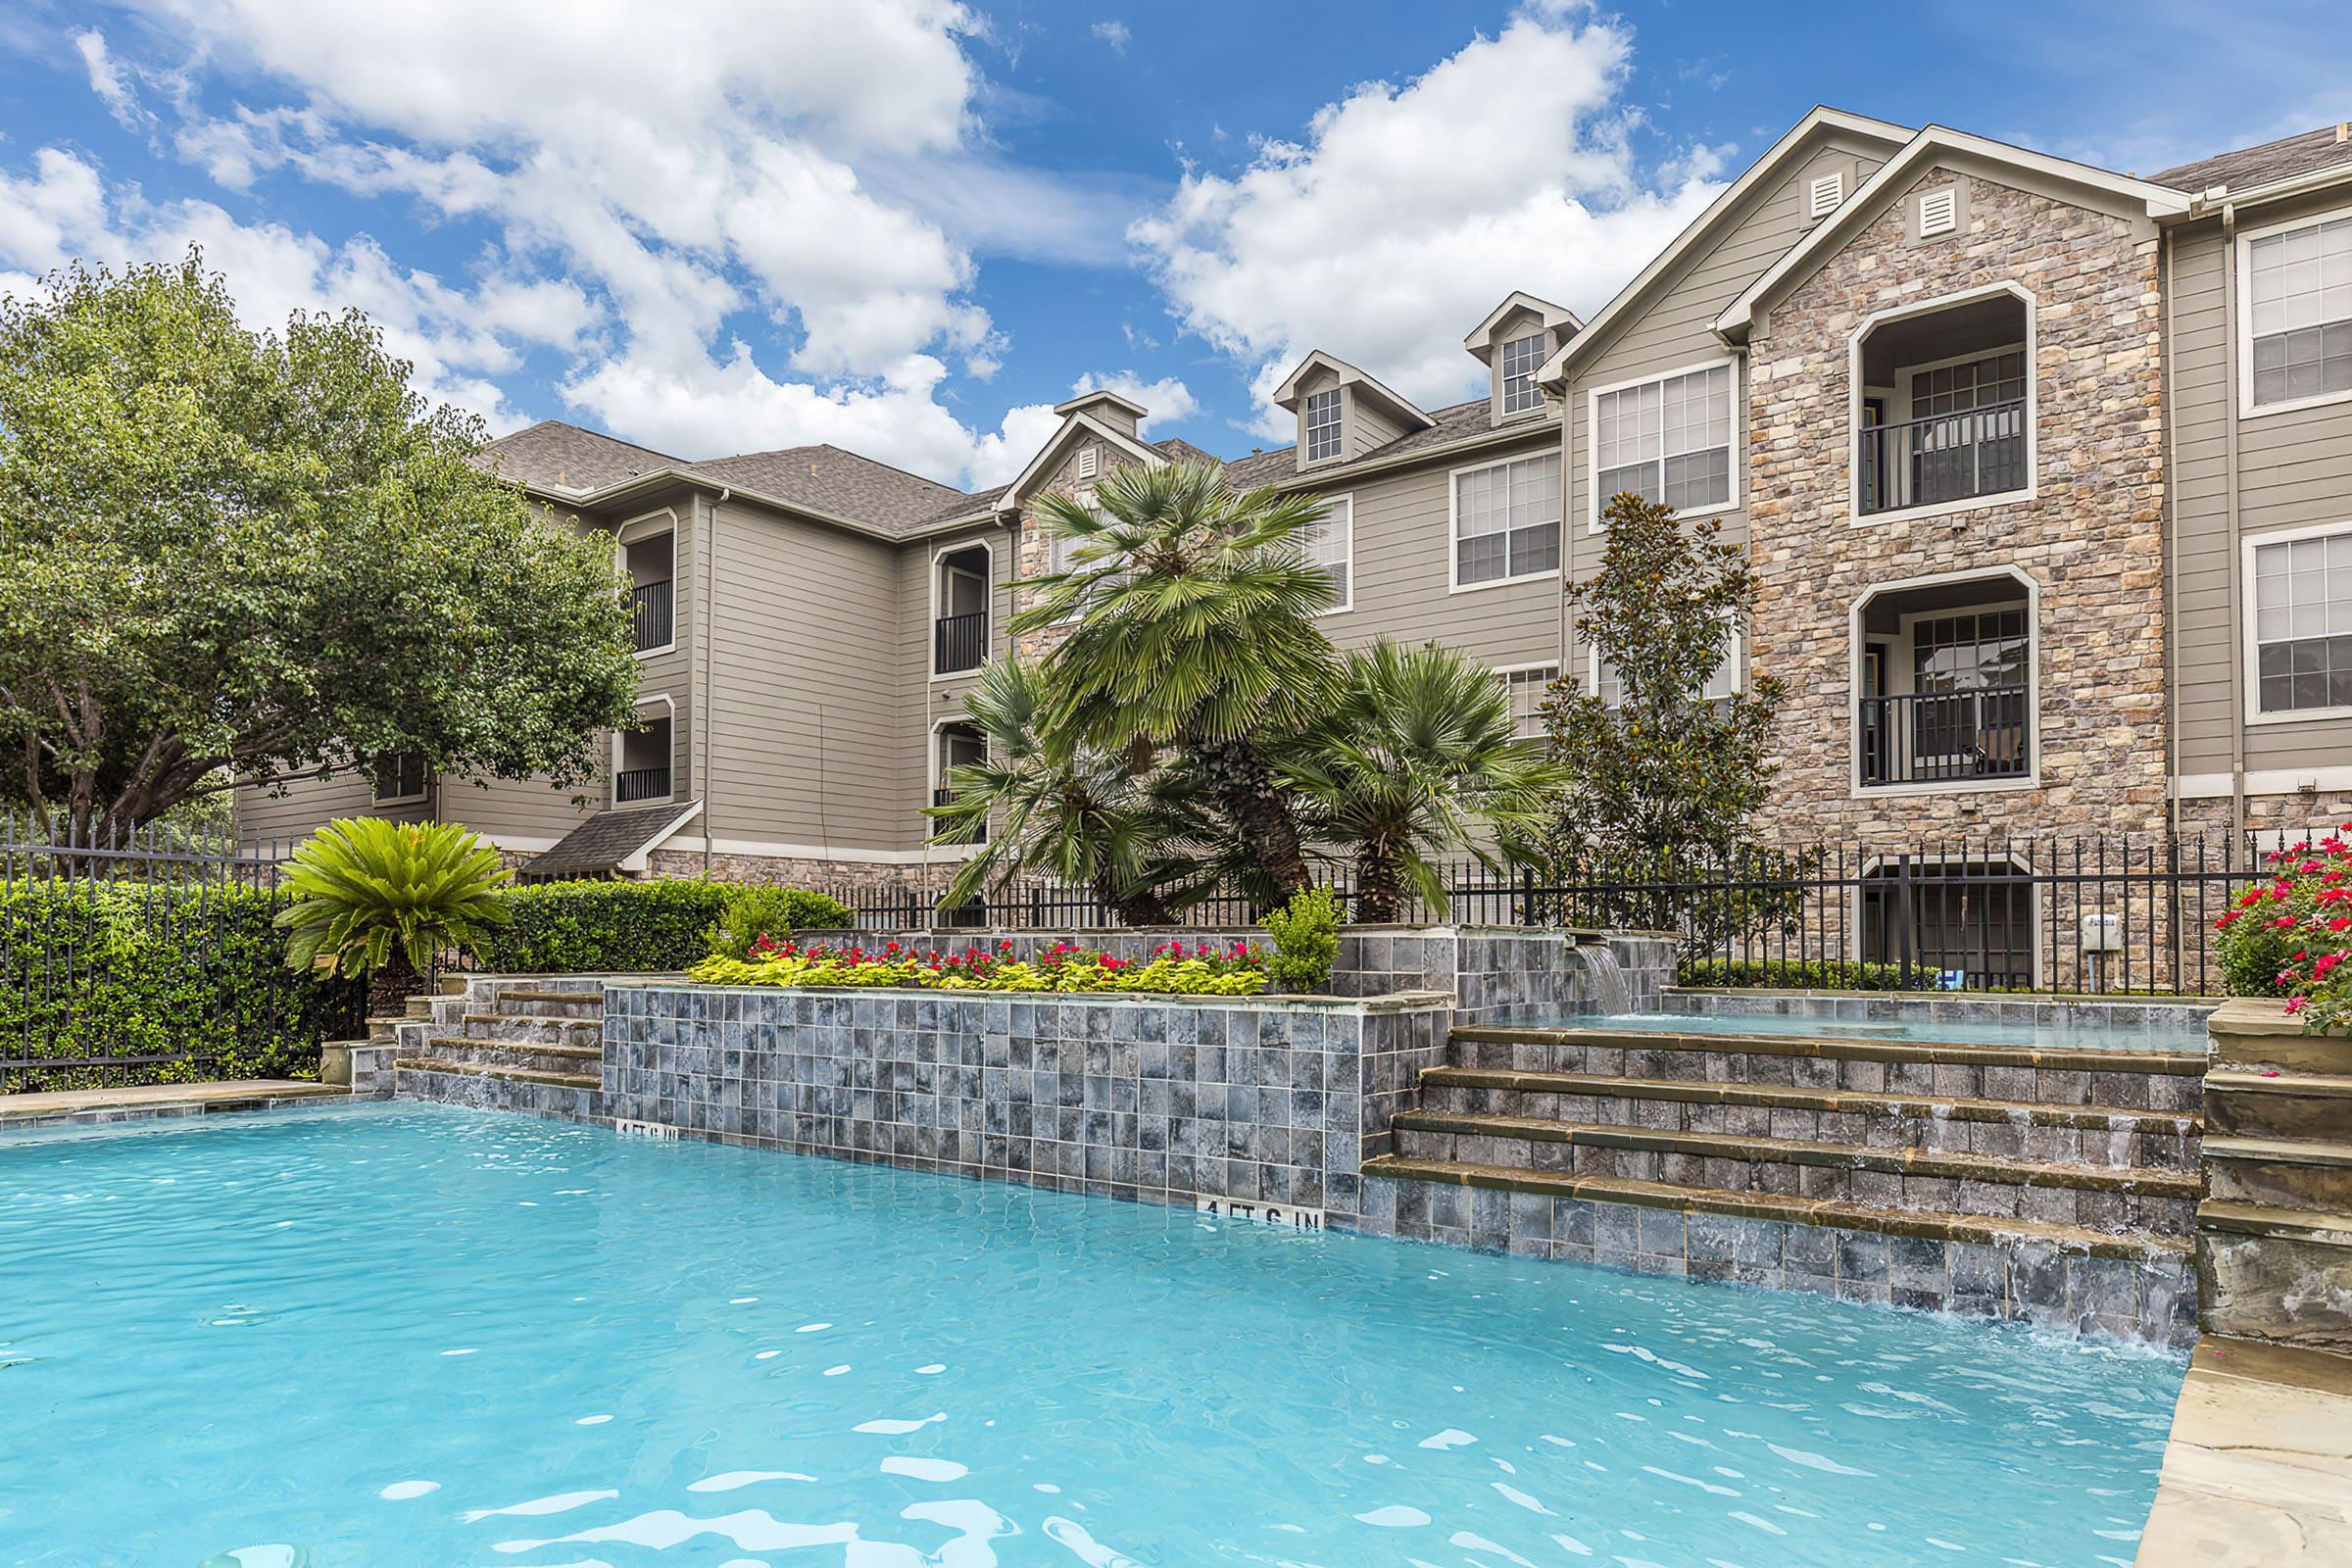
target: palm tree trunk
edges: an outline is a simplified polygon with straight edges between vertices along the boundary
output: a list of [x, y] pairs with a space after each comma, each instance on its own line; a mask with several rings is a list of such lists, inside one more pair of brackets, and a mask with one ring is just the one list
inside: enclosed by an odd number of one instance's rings
[[1098, 898], [1114, 911], [1122, 923], [1130, 927], [1143, 927], [1175, 924], [1175, 917], [1155, 890], [1146, 889], [1121, 893], [1105, 879], [1098, 879], [1094, 890]]
[[1289, 802], [1275, 784], [1271, 765], [1255, 742], [1245, 738], [1225, 741], [1193, 741], [1188, 748], [1229, 819], [1260, 866], [1286, 897], [1311, 885], [1312, 879]]
[[1358, 855], [1354, 920], [1361, 923], [1393, 923], [1399, 919], [1402, 906], [1401, 885], [1397, 858], [1393, 850], [1383, 845], [1366, 845]]
[[405, 1012], [408, 999], [425, 990], [424, 980], [410, 963], [406, 955], [396, 944], [386, 962], [369, 975], [368, 1011], [370, 1016], [394, 1016]]

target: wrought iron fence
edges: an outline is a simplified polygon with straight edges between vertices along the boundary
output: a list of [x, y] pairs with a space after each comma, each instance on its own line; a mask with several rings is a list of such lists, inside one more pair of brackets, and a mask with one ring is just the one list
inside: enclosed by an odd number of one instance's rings
[[[1687, 974], [1746, 985], [2213, 995], [2223, 988], [2212, 924], [2260, 864], [2265, 843], [2248, 834], [1925, 841], [1882, 848], [1832, 844], [1772, 848], [1716, 859], [1662, 862], [1610, 852], [1571, 859], [1543, 876], [1466, 861], [1441, 867], [1448, 920], [1464, 923], [1670, 931], [1681, 937]], [[894, 883], [828, 887], [869, 930], [1082, 929], [1117, 926], [1116, 914], [1090, 889], [1038, 881], [945, 908], [946, 874]], [[1181, 910], [1181, 925], [1224, 929], [1252, 922], [1261, 910], [1245, 893], [1226, 887]], [[1324, 877], [1353, 908], [1359, 901], [1350, 867], [1333, 866]], [[1426, 923], [1436, 911], [1412, 898], [1401, 918]]]
[[360, 987], [290, 972], [283, 963], [284, 940], [271, 922], [284, 902], [278, 880], [292, 844], [237, 844], [155, 827], [103, 844], [53, 838], [20, 815], [0, 813], [0, 1094], [297, 1072], [316, 1062], [318, 1042], [361, 1032], [365, 999]]

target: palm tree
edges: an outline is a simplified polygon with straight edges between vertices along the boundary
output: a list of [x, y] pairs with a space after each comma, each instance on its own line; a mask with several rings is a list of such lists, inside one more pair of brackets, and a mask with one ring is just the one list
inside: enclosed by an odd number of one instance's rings
[[421, 987], [439, 954], [453, 949], [476, 953], [493, 930], [514, 918], [507, 891], [512, 878], [495, 850], [460, 823], [402, 823], [370, 817], [333, 819], [296, 849], [283, 880], [293, 900], [274, 919], [288, 933], [286, 962], [293, 969], [317, 968], [347, 977], [369, 977], [371, 1014], [398, 1012], [406, 997]]
[[1178, 750], [1269, 880], [1284, 894], [1308, 885], [1310, 876], [1296, 815], [1275, 778], [1261, 736], [1307, 723], [1330, 677], [1333, 652], [1312, 617], [1334, 600], [1329, 574], [1306, 561], [1298, 535], [1324, 515], [1320, 500], [1264, 489], [1236, 493], [1210, 464], [1117, 468], [1097, 487], [1092, 509], [1062, 495], [1049, 496], [1036, 510], [1043, 528], [1067, 545], [1068, 569], [1025, 582], [1043, 594], [1010, 621], [1016, 635], [1067, 624], [1067, 633], [1046, 661], [1051, 692], [1043, 717], [1047, 731], [1128, 758], [1140, 773], [1163, 747]]
[[1507, 691], [1492, 672], [1436, 644], [1408, 650], [1384, 640], [1348, 658], [1325, 713], [1285, 752], [1282, 781], [1306, 803], [1319, 837], [1353, 857], [1357, 879], [1357, 919], [1374, 923], [1398, 919], [1407, 891], [1420, 899], [1438, 918], [1447, 911], [1444, 880], [1430, 857], [1467, 851], [1489, 864], [1533, 858], [1530, 841], [1547, 819], [1567, 771], [1546, 758], [1543, 742], [1517, 736]]
[[1037, 662], [1012, 657], [986, 664], [965, 703], [967, 714], [988, 740], [987, 760], [948, 769], [949, 804], [926, 808], [940, 826], [931, 844], [970, 844], [990, 828], [983, 849], [960, 869], [942, 900], [947, 907], [966, 903], [988, 888], [1004, 888], [1025, 873], [1044, 873], [1063, 882], [1088, 887], [1128, 925], [1171, 924], [1174, 915], [1161, 889], [1190, 868], [1165, 849], [1170, 830], [1150, 784], [1121, 756], [1040, 727], [1049, 681]]

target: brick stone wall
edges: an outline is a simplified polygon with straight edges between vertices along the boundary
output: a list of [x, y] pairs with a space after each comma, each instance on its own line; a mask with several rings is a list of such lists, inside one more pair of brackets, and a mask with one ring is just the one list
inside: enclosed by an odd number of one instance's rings
[[[1761, 321], [1750, 348], [1748, 503], [1751, 550], [1761, 580], [1750, 651], [1751, 672], [1780, 677], [1789, 689], [1781, 726], [1783, 770], [1766, 819], [1769, 832], [1894, 846], [1930, 835], [2158, 831], [2166, 824], [2160, 321], [2156, 238], [2146, 226], [1951, 171], [1931, 171], [1912, 188], [1965, 182], [1966, 231], [1924, 243], [1905, 237], [1906, 197], [1892, 206]], [[2039, 787], [1904, 795], [1873, 789], [1857, 799], [1850, 775], [1855, 715], [1851, 606], [1874, 586], [1903, 578], [2018, 567], [2038, 583]], [[2031, 499], [1927, 517], [1853, 525], [1850, 516], [1849, 342], [1867, 317], [1890, 308], [2006, 282], [2034, 295], [2038, 493]]]

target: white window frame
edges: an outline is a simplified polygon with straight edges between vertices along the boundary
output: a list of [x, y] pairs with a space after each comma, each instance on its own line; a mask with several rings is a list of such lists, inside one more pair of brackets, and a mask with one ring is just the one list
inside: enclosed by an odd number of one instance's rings
[[[423, 760], [419, 754], [419, 776], [417, 789], [412, 793], [388, 796], [375, 792], [381, 788], [380, 775], [371, 774], [371, 806], [404, 806], [423, 803], [429, 796], [432, 776], [423, 766]], [[418, 754], [401, 753], [402, 756]]]
[[2232, 264], [2236, 270], [2237, 318], [2235, 322], [2239, 416], [2260, 417], [2352, 401], [2352, 390], [2318, 394], [2307, 398], [2257, 406], [2253, 397], [2253, 309], [2251, 250], [2255, 242], [2283, 233], [2352, 218], [2350, 206], [2240, 232], [2233, 249]]
[[[927, 666], [931, 669], [930, 682], [973, 679], [994, 659], [993, 645], [997, 630], [996, 597], [997, 587], [993, 542], [986, 537], [936, 546], [929, 559], [930, 588], [930, 617], [925, 629]], [[988, 559], [984, 587], [985, 613], [987, 617], [980, 664], [968, 669], [942, 674], [937, 669], [936, 628], [941, 616], [941, 560], [948, 555], [964, 553], [975, 548], [985, 551]]]
[[[1868, 527], [2032, 502], [2038, 497], [2038, 376], [2036, 359], [2038, 302], [2034, 294], [2016, 282], [2006, 281], [1889, 308], [1863, 318], [1848, 337], [1848, 391], [1844, 463], [1848, 527]], [[2025, 402], [2026, 484], [2020, 488], [1955, 501], [1878, 512], [1865, 515], [1859, 512], [1863, 398], [1880, 390], [1863, 386], [1863, 343], [1876, 327], [2005, 294], [2019, 299], [2025, 306], [2026, 326], [2023, 344], [2026, 378]], [[1968, 355], [1936, 363], [1950, 364], [1982, 356]], [[1906, 404], [1911, 392], [1907, 381], [1900, 389]], [[2015, 345], [2006, 345], [1990, 352], [2006, 352]]]
[[[2044, 736], [2040, 713], [2040, 664], [2046, 651], [2039, 615], [2040, 583], [2023, 567], [2005, 564], [1875, 582], [1848, 602], [1848, 695], [1844, 711], [1849, 759], [1849, 798], [1857, 801], [1939, 794], [1999, 793], [2039, 789]], [[1957, 583], [1984, 582], [1989, 589], [2006, 577], [2021, 590], [1985, 604], [1983, 608], [2014, 608], [2022, 597], [2027, 612], [2028, 663], [2028, 767], [2021, 776], [1995, 779], [1972, 779], [1866, 787], [1863, 782], [1863, 747], [1859, 709], [1869, 638], [1863, 621], [1867, 606], [1878, 598], [1914, 589]], [[1919, 614], [1907, 612], [1902, 618], [1906, 628]]]
[[[1345, 386], [1331, 386], [1306, 394], [1300, 402], [1300, 451], [1302, 466], [1344, 461], [1347, 455], [1345, 434], [1348, 410], [1348, 393]], [[1335, 417], [1326, 425], [1317, 425], [1312, 422], [1315, 400], [1329, 396], [1334, 399]], [[1315, 433], [1324, 428], [1331, 429], [1334, 446], [1331, 452], [1320, 455], [1314, 453]]]
[[[925, 807], [932, 805], [932, 795], [947, 771], [942, 761], [945, 731], [952, 726], [962, 726], [980, 733], [986, 757], [993, 757], [986, 733], [965, 714], [952, 714], [935, 717], [930, 727], [928, 742], [927, 769], [922, 786], [921, 804]], [[925, 858], [967, 858], [984, 851], [990, 839], [986, 836], [972, 843], [950, 845], [923, 845]], [[928, 839], [937, 826], [926, 817], [923, 838]], [[992, 821], [987, 831], [993, 835], [996, 826]]]
[[2260, 705], [2259, 639], [2257, 623], [2256, 556], [2260, 547], [2290, 543], [2306, 539], [2352, 535], [2352, 517], [2333, 521], [2252, 533], [2243, 538], [2240, 580], [2244, 597], [2241, 609], [2242, 641], [2240, 655], [2244, 692], [2244, 719], [2248, 727], [2337, 720], [2352, 716], [2352, 705], [2264, 712]]
[[1316, 497], [1328, 508], [1342, 507], [1346, 508], [1347, 547], [1345, 559], [1348, 586], [1346, 597], [1317, 612], [1318, 616], [1346, 612], [1353, 609], [1353, 592], [1355, 584], [1353, 492], [1344, 492]]
[[[1541, 415], [1545, 409], [1545, 399], [1535, 378], [1546, 356], [1544, 348], [1547, 338], [1545, 330], [1539, 324], [1535, 329], [1503, 341], [1494, 346], [1497, 378], [1497, 417], [1510, 420]], [[1515, 376], [1507, 371], [1507, 355], [1512, 345], [1531, 341], [1537, 344], [1536, 358], [1523, 374]], [[1530, 401], [1524, 408], [1512, 409], [1510, 401], [1513, 380], [1524, 381]]]
[[646, 798], [624, 803], [617, 800], [617, 780], [624, 755], [625, 731], [614, 730], [611, 744], [611, 779], [607, 793], [609, 809], [628, 809], [671, 804], [678, 802], [679, 771], [676, 740], [676, 701], [665, 693], [637, 699], [634, 708], [639, 710], [659, 707], [664, 710], [670, 722], [668, 769], [670, 776], [670, 793], [661, 798]]
[[[1725, 660], [1735, 670], [1735, 681], [1731, 695], [1744, 693], [1746, 689], [1746, 651], [1743, 627], [1735, 617], [1731, 628], [1732, 640]], [[1587, 656], [1586, 691], [1597, 700], [1601, 694], [1601, 657], [1597, 644], [1587, 640], [1584, 644]], [[1619, 705], [1605, 705], [1613, 711]], [[1705, 699], [1711, 702], [1724, 699]]]
[[[627, 547], [666, 533], [670, 536], [673, 560], [672, 569], [671, 641], [659, 647], [636, 651], [634, 657], [642, 661], [673, 652], [677, 649], [676, 632], [680, 619], [678, 564], [678, 519], [674, 508], [664, 508], [624, 520], [613, 532], [615, 572], [627, 574]], [[654, 525], [639, 530], [640, 523]]]
[[1550, 457], [1560, 463], [1561, 508], [1559, 549], [1562, 564], [1568, 560], [1568, 540], [1565, 516], [1568, 507], [1569, 466], [1558, 449], [1548, 447], [1449, 469], [1446, 476], [1448, 528], [1446, 556], [1448, 594], [1467, 593], [1561, 577], [1561, 567], [1464, 583], [1459, 580], [1460, 516], [1459, 512], [1460, 478], [1466, 474]]
[[[1507, 698], [1511, 688], [1511, 677], [1539, 671], [1550, 671], [1550, 677], [1544, 683], [1547, 687], [1550, 679], [1556, 679], [1565, 672], [1564, 663], [1557, 660], [1542, 660], [1533, 662], [1494, 666], [1490, 671], [1501, 681]], [[1543, 739], [1544, 733], [1540, 729], [1531, 735], [1521, 735], [1519, 739]], [[1514, 731], [1516, 734], [1516, 718], [1514, 714]]]
[[1745, 401], [1739, 358], [1723, 356], [1590, 388], [1587, 394], [1584, 451], [1585, 484], [1588, 494], [1588, 535], [1596, 537], [1604, 532], [1599, 490], [1598, 402], [1604, 396], [1720, 368], [1728, 368], [1731, 376], [1732, 425], [1729, 441], [1729, 494], [1726, 502], [1717, 507], [1677, 514], [1681, 521], [1726, 516], [1740, 510], [1744, 503]]

